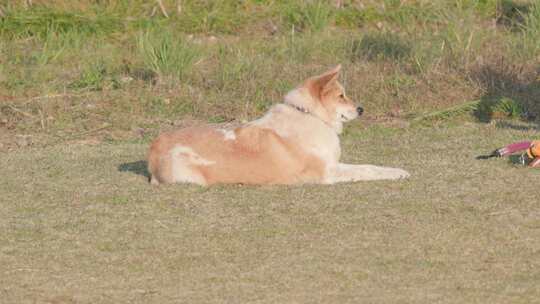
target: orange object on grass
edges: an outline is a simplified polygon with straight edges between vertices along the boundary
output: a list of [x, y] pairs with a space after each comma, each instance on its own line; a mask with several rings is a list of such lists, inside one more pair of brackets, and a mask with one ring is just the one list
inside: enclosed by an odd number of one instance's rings
[[540, 167], [540, 140], [536, 140], [538, 141], [533, 141], [530, 146], [527, 150], [527, 154], [532, 160], [529, 164], [529, 166], [534, 167]]

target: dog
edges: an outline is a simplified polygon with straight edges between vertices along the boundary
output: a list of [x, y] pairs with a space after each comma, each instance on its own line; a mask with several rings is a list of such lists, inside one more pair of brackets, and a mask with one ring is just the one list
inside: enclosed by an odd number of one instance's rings
[[342, 132], [343, 124], [356, 118], [363, 113], [362, 107], [357, 107], [345, 94], [344, 88], [338, 81], [341, 64], [320, 75], [305, 80], [303, 84], [286, 94], [284, 102], [272, 106], [263, 117], [233, 129], [223, 129], [209, 126], [185, 128], [180, 130], [161, 134], [152, 142], [148, 156], [148, 170], [151, 175], [150, 182], [155, 185], [165, 183], [191, 183], [201, 185], [224, 184], [303, 184], [307, 183], [326, 184], [345, 182], [407, 178], [410, 174], [403, 169], [376, 166], [339, 163], [341, 151], [338, 135]]

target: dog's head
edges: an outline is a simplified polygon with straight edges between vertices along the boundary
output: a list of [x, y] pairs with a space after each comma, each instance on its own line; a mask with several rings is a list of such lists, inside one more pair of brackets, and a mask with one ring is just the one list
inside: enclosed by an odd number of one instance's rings
[[320, 75], [309, 78], [300, 86], [287, 94], [285, 98], [286, 103], [302, 108], [321, 119], [334, 128], [337, 133], [341, 133], [343, 123], [354, 119], [363, 113], [362, 107], [356, 107], [354, 103], [346, 96], [344, 88], [337, 80], [342, 65], [339, 65], [334, 68]]

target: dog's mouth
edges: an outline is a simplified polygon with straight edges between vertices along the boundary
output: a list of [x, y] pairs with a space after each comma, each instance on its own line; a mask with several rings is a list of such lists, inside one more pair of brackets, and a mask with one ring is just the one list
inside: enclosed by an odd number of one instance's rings
[[340, 114], [340, 119], [342, 122], [346, 122], [354, 119], [358, 116], [355, 115], [354, 117], [350, 117], [344, 114]]

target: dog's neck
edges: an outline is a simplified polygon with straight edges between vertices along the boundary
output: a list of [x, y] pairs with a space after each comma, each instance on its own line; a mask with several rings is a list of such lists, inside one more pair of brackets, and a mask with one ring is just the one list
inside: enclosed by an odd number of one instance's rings
[[[313, 98], [307, 90], [302, 88], [298, 88], [289, 92], [285, 97], [284, 104], [296, 110], [297, 111], [307, 115], [310, 115], [320, 120], [331, 127], [335, 130], [337, 134], [341, 133], [343, 127], [341, 121], [335, 121], [331, 119], [319, 105], [318, 109], [315, 105], [318, 103], [313, 101]], [[305, 104], [312, 105], [308, 108], [304, 107], [299, 104]]]

